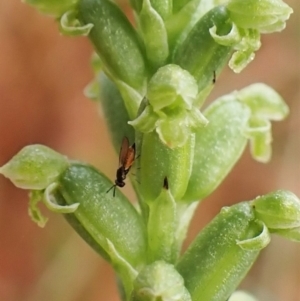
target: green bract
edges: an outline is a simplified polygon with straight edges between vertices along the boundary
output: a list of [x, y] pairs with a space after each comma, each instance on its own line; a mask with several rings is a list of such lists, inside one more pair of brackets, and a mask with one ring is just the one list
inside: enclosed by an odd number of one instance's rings
[[10, 161], [0, 168], [0, 173], [11, 180], [15, 186], [24, 189], [39, 190], [43, 190], [52, 183], [56, 181], [60, 174], [68, 167], [69, 163], [66, 157], [63, 156], [51, 149], [42, 145], [32, 145], [25, 147], [10, 160]]
[[107, 71], [116, 79], [124, 82], [135, 89], [141, 92], [143, 91], [146, 77], [146, 68], [143, 53], [137, 33], [121, 10], [113, 3], [107, 0], [81, 0], [78, 7], [79, 13], [79, 18], [83, 24], [92, 24], [94, 25], [89, 34], [89, 36], [93, 43]]
[[244, 133], [248, 126], [248, 121], [250, 117], [250, 111], [248, 107], [242, 104], [232, 95], [228, 95], [217, 100], [205, 110], [205, 117], [210, 121], [206, 127], [198, 129], [195, 134], [195, 144], [194, 157], [191, 175], [188, 186], [183, 199], [187, 201], [193, 201], [204, 198], [215, 190], [229, 172], [243, 152], [247, 143], [247, 139]]
[[257, 237], [257, 227], [252, 224], [255, 218], [253, 210], [249, 203], [244, 202], [231, 207], [223, 208], [221, 212], [200, 233], [188, 249], [183, 255], [176, 266], [176, 268], [185, 280], [185, 284], [190, 293], [193, 300], [199, 300], [220, 301], [228, 298], [251, 267], [259, 253], [259, 250], [246, 250], [240, 247], [237, 243], [246, 239]]
[[[153, 69], [155, 69], [163, 65], [166, 61], [169, 54], [169, 50], [167, 34], [165, 26], [163, 20], [159, 14], [152, 6], [150, 0], [144, 0], [143, 3], [142, 9], [139, 16], [140, 24], [146, 49], [147, 57]], [[155, 38], [152, 37], [155, 36]]]
[[134, 130], [132, 126], [128, 124], [129, 116], [127, 111], [122, 97], [119, 91], [116, 86], [103, 72], [99, 74], [98, 82], [97, 82], [100, 87], [100, 104], [103, 111], [103, 117], [105, 118], [109, 131], [111, 135], [111, 139], [117, 153], [120, 151], [121, 144], [123, 137], [127, 137], [130, 141], [134, 142]]
[[207, 85], [212, 83], [214, 72], [219, 73], [226, 63], [229, 58], [232, 51], [232, 46], [224, 46], [216, 42], [210, 34], [209, 29], [216, 25], [216, 34], [220, 36], [225, 36], [229, 34], [232, 28], [232, 23], [229, 17], [229, 14], [225, 6], [217, 6], [208, 12], [197, 22], [183, 42], [175, 48], [172, 61], [191, 73], [197, 81], [199, 89], [200, 90], [204, 89]]
[[165, 176], [167, 177], [169, 184], [169, 188], [173, 196], [176, 200], [181, 199], [185, 192], [190, 176], [194, 151], [194, 135], [190, 135], [187, 141], [183, 146], [172, 149], [161, 142], [158, 136], [154, 131], [143, 135], [141, 149], [141, 156], [138, 160], [140, 169], [138, 175], [138, 180], [140, 184], [139, 190], [145, 202], [152, 202], [157, 199], [161, 191]]

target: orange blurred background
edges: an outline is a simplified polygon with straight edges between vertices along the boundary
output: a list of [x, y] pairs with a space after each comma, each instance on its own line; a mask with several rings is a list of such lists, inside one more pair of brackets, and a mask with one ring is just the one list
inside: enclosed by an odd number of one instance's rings
[[[58, 32], [58, 25], [53, 19], [42, 15], [32, 8], [16, 0], [0, 0], [0, 150], [0, 167], [26, 144], [41, 143], [49, 146], [73, 159], [77, 159], [91, 163], [113, 179], [117, 161], [98, 105], [83, 96], [82, 90], [94, 75], [89, 65], [92, 48], [87, 39], [63, 37]], [[38, 228], [29, 218], [27, 212], [27, 193], [17, 189], [5, 178], [0, 177], [0, 301], [74, 301], [119, 300], [112, 270], [97, 254], [78, 237], [60, 215], [43, 210], [50, 220], [44, 229]], [[300, 117], [300, 6], [298, 0], [288, 0], [288, 4], [295, 10], [284, 32], [263, 36], [261, 49], [257, 52], [256, 59], [238, 76], [228, 69], [220, 76], [210, 99], [255, 82], [264, 82], [277, 90], [290, 106], [291, 112], [287, 120], [273, 125], [273, 158], [269, 164], [263, 165], [252, 160], [248, 150], [223, 184], [199, 208], [192, 224], [186, 244], [187, 246], [200, 229], [217, 214], [222, 206], [253, 198], [258, 195], [278, 189], [288, 189], [300, 196]], [[248, 276], [241, 286], [259, 297], [261, 301], [300, 301], [300, 245], [273, 236], [271, 244], [264, 250]], [[132, 190], [126, 187], [125, 191], [130, 197]]]

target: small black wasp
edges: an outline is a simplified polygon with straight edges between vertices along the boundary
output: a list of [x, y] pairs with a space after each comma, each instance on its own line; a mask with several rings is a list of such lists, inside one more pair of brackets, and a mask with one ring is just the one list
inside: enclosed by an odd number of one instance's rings
[[114, 189], [113, 194], [113, 196], [115, 196], [116, 186], [121, 187], [121, 188], [125, 186], [125, 182], [124, 181], [130, 169], [134, 162], [135, 158], [135, 143], [133, 143], [130, 147], [129, 145], [129, 141], [127, 137], [124, 137], [122, 141], [122, 142], [119, 154], [119, 166], [116, 172], [116, 176], [115, 183], [112, 187], [111, 186], [107, 192], [107, 193], [112, 189]]

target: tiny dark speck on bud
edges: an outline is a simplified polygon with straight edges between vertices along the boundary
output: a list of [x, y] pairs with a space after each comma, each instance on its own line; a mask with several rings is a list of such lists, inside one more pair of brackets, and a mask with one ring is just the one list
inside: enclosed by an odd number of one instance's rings
[[169, 185], [167, 177], [164, 178], [163, 189], [164, 187], [167, 191], [169, 189]]

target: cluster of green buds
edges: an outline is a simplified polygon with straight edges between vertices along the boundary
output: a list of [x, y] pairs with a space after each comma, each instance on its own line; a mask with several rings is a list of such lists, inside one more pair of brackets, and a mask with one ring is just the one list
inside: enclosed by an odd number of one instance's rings
[[[38, 225], [44, 226], [47, 220], [41, 213], [37, 205], [41, 200], [50, 210], [63, 214], [69, 223], [90, 246], [111, 264], [121, 281], [123, 300], [140, 301], [242, 301], [255, 299], [242, 292], [234, 292], [262, 250], [270, 241], [270, 232], [300, 242], [300, 201], [293, 193], [281, 190], [225, 208], [201, 231], [186, 252], [181, 255], [181, 247], [196, 206], [217, 188], [237, 162], [249, 142], [252, 157], [259, 162], [268, 162], [271, 157], [271, 121], [283, 120], [288, 115], [288, 108], [281, 96], [265, 84], [258, 83], [220, 97], [200, 111], [218, 76], [226, 64], [235, 72], [241, 72], [254, 57], [254, 52], [260, 48], [260, 35], [282, 30], [293, 9], [280, 0], [158, 0], [130, 0], [135, 21], [131, 23], [118, 5], [108, 0], [24, 0], [43, 12], [54, 16], [60, 23], [60, 30], [64, 35], [87, 35], [96, 49], [93, 58], [95, 80], [84, 90], [88, 96], [100, 102], [115, 150], [119, 153], [119, 166], [114, 183], [91, 165], [70, 160], [45, 146], [35, 145], [25, 147], [5, 165], [0, 168], [0, 172], [20, 188], [30, 190], [29, 214]], [[120, 190], [108, 191], [125, 185], [126, 175], [131, 181], [137, 197], [135, 206]], [[131, 178], [129, 172], [132, 167], [136, 173], [136, 178]]]

